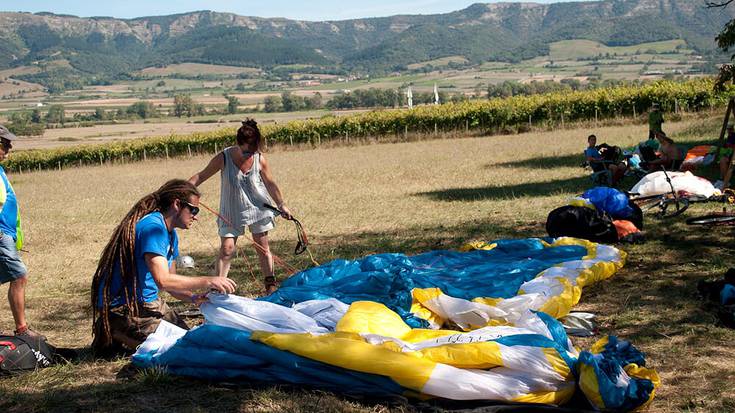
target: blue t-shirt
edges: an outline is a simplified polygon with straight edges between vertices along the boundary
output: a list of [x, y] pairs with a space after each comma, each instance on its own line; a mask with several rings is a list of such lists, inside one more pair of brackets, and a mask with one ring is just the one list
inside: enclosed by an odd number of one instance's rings
[[[139, 220], [135, 229], [135, 248], [134, 255], [138, 275], [137, 286], [137, 295], [139, 302], [151, 302], [158, 298], [159, 289], [152, 275], [145, 262], [144, 254], [149, 253], [160, 256], [166, 257], [169, 267], [178, 256], [178, 238], [175, 230], [168, 232], [162, 214], [158, 212], [152, 212]], [[119, 263], [116, 263], [111, 280], [110, 297], [110, 307], [126, 304], [120, 273]], [[99, 307], [102, 307], [102, 294], [100, 293]], [[103, 284], [100, 288], [104, 288]]]
[[2, 188], [0, 188], [0, 201], [2, 201], [2, 209], [0, 212], [0, 231], [5, 234], [11, 236], [15, 241], [17, 238], [19, 225], [18, 220], [19, 216], [18, 211], [18, 205], [16, 196], [12, 187], [3, 168], [0, 165], [0, 176]]
[[591, 158], [595, 160], [601, 160], [603, 159], [597, 148], [593, 147], [589, 147], [585, 149], [584, 153], [586, 158]]

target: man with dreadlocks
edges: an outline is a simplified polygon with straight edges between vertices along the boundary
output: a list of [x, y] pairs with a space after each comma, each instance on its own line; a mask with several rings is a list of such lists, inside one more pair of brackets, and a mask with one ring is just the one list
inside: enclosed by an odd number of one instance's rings
[[277, 284], [274, 273], [273, 258], [269, 247], [268, 232], [275, 227], [274, 217], [276, 213], [264, 205], [275, 205], [284, 219], [291, 219], [291, 214], [284, 202], [280, 189], [272, 177], [269, 165], [261, 151], [261, 134], [255, 120], [247, 118], [237, 132], [235, 145], [231, 146], [214, 156], [205, 168], [188, 180], [198, 187], [217, 172], [221, 171], [220, 209], [218, 223], [221, 245], [217, 268], [218, 276], [226, 277], [230, 268], [230, 264], [235, 252], [237, 238], [243, 235], [245, 227], [251, 232], [258, 256], [261, 269], [264, 276], [265, 291], [269, 294], [276, 290]]
[[192, 291], [213, 289], [225, 293], [233, 293], [236, 287], [235, 282], [225, 277], [189, 277], [176, 274], [175, 261], [178, 255], [178, 238], [175, 228], [189, 229], [197, 218], [200, 194], [194, 185], [186, 181], [174, 179], [167, 182], [156, 191], [144, 197], [137, 202], [118, 225], [103, 252], [93, 279], [91, 294], [94, 322], [93, 331], [94, 337], [93, 348], [99, 355], [109, 355], [134, 351], [136, 347], [155, 331], [162, 319], [187, 329], [186, 324], [159, 298], [159, 291], [163, 290], [180, 300], [199, 304], [207, 300]]

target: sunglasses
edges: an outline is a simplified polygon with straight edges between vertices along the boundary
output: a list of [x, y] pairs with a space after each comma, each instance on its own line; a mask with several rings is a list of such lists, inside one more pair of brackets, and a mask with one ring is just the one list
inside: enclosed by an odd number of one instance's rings
[[189, 209], [192, 215], [192, 216], [196, 216], [199, 213], [200, 209], [200, 208], [186, 201], [184, 201], [184, 203]]

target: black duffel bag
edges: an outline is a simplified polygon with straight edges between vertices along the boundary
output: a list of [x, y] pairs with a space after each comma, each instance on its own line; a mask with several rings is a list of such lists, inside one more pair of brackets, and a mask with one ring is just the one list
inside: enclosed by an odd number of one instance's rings
[[547, 233], [552, 237], [560, 237], [565, 236], [586, 239], [594, 242], [605, 243], [616, 243], [618, 240], [618, 233], [610, 217], [605, 213], [588, 207], [570, 206], [569, 205], [557, 208], [550, 212], [547, 219], [546, 226]]
[[33, 340], [15, 336], [0, 335], [0, 375], [7, 375], [20, 373], [50, 366], [53, 362], [54, 349], [45, 340]]

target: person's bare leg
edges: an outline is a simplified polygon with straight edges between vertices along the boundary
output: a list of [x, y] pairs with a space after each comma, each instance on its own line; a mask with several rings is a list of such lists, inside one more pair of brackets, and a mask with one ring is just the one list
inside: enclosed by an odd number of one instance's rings
[[728, 157], [723, 156], [720, 160], [719, 166], [720, 168], [720, 180], [724, 180], [724, 178], [728, 170], [730, 161]]
[[231, 266], [231, 261], [235, 254], [236, 249], [236, 245], [237, 237], [221, 237], [221, 244], [219, 256], [216, 265], [216, 276], [227, 277]]
[[10, 282], [8, 293], [8, 299], [17, 330], [27, 325], [25, 317], [25, 289], [27, 282], [27, 275], [23, 276], [23, 277]]
[[[274, 280], [274, 278], [268, 278], [270, 277], [274, 277], [273, 258], [269, 247], [268, 232], [264, 232], [257, 234], [253, 234], [253, 241], [261, 248], [256, 248], [258, 256], [260, 267], [265, 280], [269, 279]], [[272, 288], [267, 288], [267, 293], [270, 293], [275, 290], [275, 286]]]

